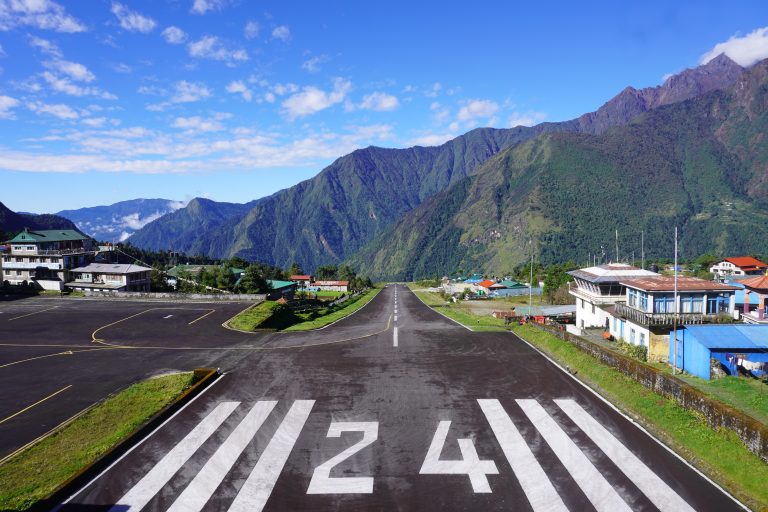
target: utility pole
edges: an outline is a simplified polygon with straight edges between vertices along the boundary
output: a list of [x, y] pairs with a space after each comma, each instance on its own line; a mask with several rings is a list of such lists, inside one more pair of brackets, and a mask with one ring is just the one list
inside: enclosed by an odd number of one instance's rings
[[615, 241], [616, 259], [616, 263], [619, 263], [619, 258], [618, 239], [618, 231], [616, 228], [615, 233]]
[[678, 275], [677, 271], [678, 263], [678, 234], [677, 227], [675, 227], [675, 243], [674, 266], [674, 296], [673, 325], [673, 338], [674, 342], [673, 349], [673, 375], [676, 375], [677, 363], [677, 340], [676, 336], [677, 328], [678, 298], [678, 281], [677, 279]]
[[641, 253], [642, 269], [644, 269], [645, 262], [644, 245], [644, 230], [641, 230]]

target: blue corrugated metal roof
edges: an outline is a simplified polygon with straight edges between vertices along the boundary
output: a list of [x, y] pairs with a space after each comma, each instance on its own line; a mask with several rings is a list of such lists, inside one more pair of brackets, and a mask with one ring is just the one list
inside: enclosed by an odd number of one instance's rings
[[709, 325], [705, 326], [685, 326], [685, 342], [695, 340], [704, 346], [712, 350], [725, 349], [729, 350], [740, 349], [768, 349], [768, 325]]

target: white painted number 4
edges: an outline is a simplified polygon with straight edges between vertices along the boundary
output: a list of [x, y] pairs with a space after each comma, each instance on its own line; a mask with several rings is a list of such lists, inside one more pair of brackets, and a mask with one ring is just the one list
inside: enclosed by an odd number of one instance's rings
[[337, 465], [374, 442], [378, 435], [378, 422], [331, 422], [327, 437], [340, 437], [342, 432], [363, 432], [363, 439], [315, 468], [306, 494], [348, 494], [352, 493], [369, 494], [373, 493], [373, 477], [330, 477], [331, 470]]
[[486, 474], [500, 474], [493, 460], [480, 460], [476, 451], [473, 441], [469, 439], [458, 439], [462, 460], [438, 460], [445, 444], [451, 421], [440, 421], [422, 466], [419, 472], [421, 474], [464, 474], [468, 476], [475, 493], [492, 493]]

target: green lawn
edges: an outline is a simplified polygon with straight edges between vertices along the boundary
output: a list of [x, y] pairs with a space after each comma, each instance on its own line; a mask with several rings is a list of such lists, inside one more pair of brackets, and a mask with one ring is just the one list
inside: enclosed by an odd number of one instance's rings
[[599, 363], [591, 356], [579, 350], [573, 345], [532, 326], [515, 326], [514, 331], [522, 337], [577, 373], [579, 378], [598, 391], [612, 403], [637, 420], [666, 443], [755, 510], [768, 510], [768, 465], [755, 455], [748, 451], [736, 434], [726, 429], [714, 430], [704, 423], [696, 414], [678, 405], [675, 401], [654, 393], [632, 379], [609, 367]]
[[149, 379], [133, 385], [93, 408], [55, 433], [12, 457], [0, 466], [0, 510], [24, 510], [37, 501], [43, 499], [71, 477], [123, 440], [176, 398], [192, 384], [193, 373], [180, 373]]
[[310, 313], [299, 313], [295, 315], [302, 320], [284, 329], [286, 331], [301, 331], [321, 328], [349, 315], [360, 309], [376, 296], [382, 290], [379, 288], [372, 288], [365, 293], [353, 298], [349, 299], [341, 304], [332, 308], [326, 308], [314, 313], [319, 313], [319, 316], [315, 316]]
[[272, 301], [264, 301], [242, 312], [229, 321], [229, 326], [235, 329], [246, 331], [253, 331], [261, 326], [265, 321], [269, 319], [280, 305]]

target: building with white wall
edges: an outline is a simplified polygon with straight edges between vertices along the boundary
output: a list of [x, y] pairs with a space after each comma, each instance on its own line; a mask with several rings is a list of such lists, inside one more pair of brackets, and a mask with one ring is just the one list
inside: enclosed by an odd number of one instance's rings
[[737, 257], [727, 258], [710, 267], [710, 271], [717, 277], [741, 276], [758, 275], [764, 274], [768, 269], [768, 264], [749, 256]]
[[597, 266], [584, 268], [568, 272], [573, 277], [575, 282], [569, 291], [576, 299], [576, 325], [577, 329], [596, 328], [607, 328], [610, 315], [606, 308], [613, 305], [617, 302], [626, 300], [626, 290], [621, 281], [633, 278], [659, 276], [655, 273], [626, 264], [618, 263], [611, 263]]
[[60, 291], [64, 289], [65, 283], [71, 279], [70, 272], [73, 268], [87, 264], [95, 258], [97, 250], [90, 238], [75, 230], [47, 230], [33, 231], [26, 229], [7, 242], [10, 246], [10, 253], [3, 253], [0, 281], [15, 285], [25, 285], [43, 289]]
[[606, 310], [610, 316], [609, 331], [614, 338], [621, 339], [631, 344], [648, 346], [651, 335], [668, 336], [672, 328], [676, 311], [677, 325], [692, 325], [717, 322], [723, 316], [731, 319], [735, 318], [735, 293], [740, 288], [716, 282], [687, 276], [677, 276], [677, 308], [675, 308], [675, 276], [651, 276], [649, 277], [628, 279], [621, 282], [625, 290], [625, 297]]
[[92, 263], [85, 266], [75, 268], [70, 271], [74, 279], [66, 283], [66, 287], [76, 290], [100, 291], [109, 292], [115, 291], [150, 292], [150, 284], [151, 268], [133, 264]]

